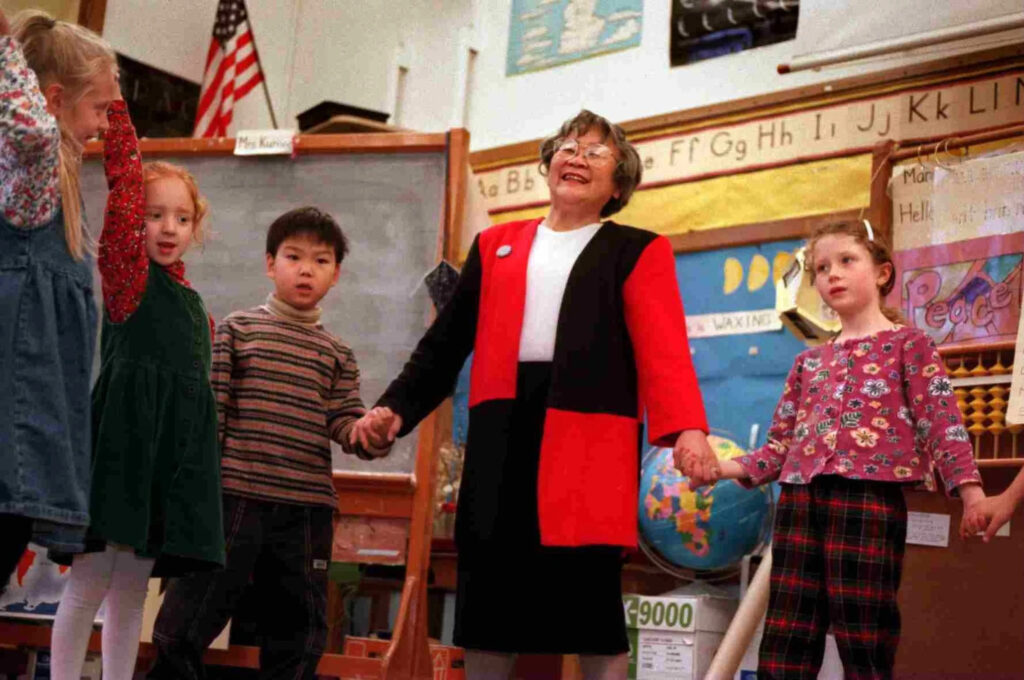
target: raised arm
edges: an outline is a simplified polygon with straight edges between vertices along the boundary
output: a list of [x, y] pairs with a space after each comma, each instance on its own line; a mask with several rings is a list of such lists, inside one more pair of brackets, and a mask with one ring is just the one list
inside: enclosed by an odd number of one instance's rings
[[35, 227], [50, 222], [59, 206], [59, 183], [58, 172], [61, 137], [56, 119], [47, 111], [46, 102], [35, 74], [28, 66], [17, 42], [10, 36], [6, 18], [0, 18], [0, 118], [0, 166], [4, 171], [5, 179], [0, 185], [0, 204], [5, 218], [17, 227]]
[[109, 128], [104, 137], [104, 165], [109, 191], [100, 242], [98, 265], [100, 271], [106, 312], [111, 321], [119, 323], [128, 319], [138, 307], [145, 291], [148, 277], [149, 260], [145, 250], [145, 195], [141, 157], [137, 138], [123, 99], [118, 99], [111, 104], [108, 112]]

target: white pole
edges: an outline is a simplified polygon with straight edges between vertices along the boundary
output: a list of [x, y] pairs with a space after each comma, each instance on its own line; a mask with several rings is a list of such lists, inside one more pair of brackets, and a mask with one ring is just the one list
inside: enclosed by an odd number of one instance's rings
[[767, 608], [769, 595], [770, 575], [772, 563], [770, 546], [769, 546], [741, 602], [705, 675], [705, 680], [732, 680], [745, 653], [750, 644], [756, 629]]

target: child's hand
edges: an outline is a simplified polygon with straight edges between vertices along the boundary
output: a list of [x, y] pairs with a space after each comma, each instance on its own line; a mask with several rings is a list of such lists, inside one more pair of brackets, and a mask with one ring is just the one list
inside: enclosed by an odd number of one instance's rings
[[676, 466], [685, 476], [689, 477], [689, 485], [691, 490], [695, 490], [699, 487], [717, 481], [720, 475], [719, 460], [711, 449], [705, 434], [698, 430], [687, 430], [680, 433], [673, 450], [674, 461]]
[[1005, 493], [996, 496], [985, 498], [969, 506], [965, 506], [960, 532], [962, 538], [966, 539], [976, 535], [979, 531], [984, 531], [983, 542], [989, 542], [999, 529], [1011, 519], [1015, 506], [1013, 498]]
[[358, 420], [351, 429], [349, 438], [352, 445], [360, 444], [365, 448], [382, 448], [393, 442], [402, 425], [402, 418], [388, 407], [375, 407]]

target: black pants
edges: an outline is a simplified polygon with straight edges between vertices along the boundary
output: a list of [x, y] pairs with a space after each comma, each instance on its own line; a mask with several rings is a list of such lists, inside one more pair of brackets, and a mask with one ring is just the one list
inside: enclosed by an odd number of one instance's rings
[[224, 516], [227, 558], [225, 570], [171, 579], [155, 625], [153, 639], [159, 653], [149, 677], [158, 680], [201, 680], [206, 677], [201, 655], [231, 617], [250, 580], [261, 607], [257, 623], [260, 639], [260, 679], [312, 679], [326, 643], [327, 568], [331, 557], [333, 509], [323, 506], [307, 506], [255, 500], [224, 494]]
[[30, 541], [32, 528], [32, 519], [18, 515], [2, 513], [0, 517], [0, 595], [5, 590], [8, 582]]

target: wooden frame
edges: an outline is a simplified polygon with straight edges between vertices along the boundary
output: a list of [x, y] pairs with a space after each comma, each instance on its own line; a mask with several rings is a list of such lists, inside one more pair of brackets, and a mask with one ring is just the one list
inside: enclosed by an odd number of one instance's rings
[[[342, 515], [387, 518], [408, 518], [410, 523], [404, 584], [392, 638], [382, 656], [370, 657], [325, 654], [317, 669], [318, 675], [363, 680], [431, 680], [433, 671], [427, 633], [427, 586], [433, 525], [433, 488], [439, 443], [450, 428], [450, 407], [442, 406], [420, 423], [415, 466], [413, 474], [334, 472], [334, 484], [339, 496], [339, 509]], [[454, 261], [458, 256], [458, 229], [463, 211], [464, 173], [469, 141], [468, 131], [457, 129], [444, 134], [373, 134], [297, 136], [296, 153], [317, 153], [446, 152], [446, 180], [437, 257]], [[230, 155], [235, 147], [233, 138], [141, 140], [140, 147], [145, 158], [173, 155]], [[0, 641], [32, 647], [49, 647], [50, 626], [0, 620]], [[223, 651], [208, 650], [204, 659], [210, 664], [258, 668], [258, 647], [236, 646]], [[140, 646], [140, 658], [147, 659], [156, 655], [151, 643]], [[102, 145], [91, 142], [86, 149], [86, 155], [102, 154]], [[88, 649], [100, 650], [100, 633], [93, 634]], [[379, 649], [383, 643], [367, 640], [366, 649]]]
[[77, 23], [101, 35], [104, 29], [107, 0], [80, 0]]

